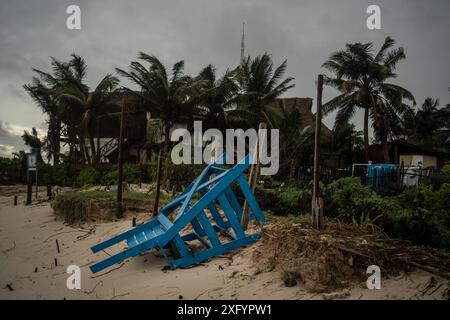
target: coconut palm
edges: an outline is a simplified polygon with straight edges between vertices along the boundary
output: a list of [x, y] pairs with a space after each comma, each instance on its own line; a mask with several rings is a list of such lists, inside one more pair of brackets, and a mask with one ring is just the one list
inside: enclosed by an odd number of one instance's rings
[[[403, 101], [405, 99], [415, 103], [413, 95], [407, 90], [397, 85], [386, 82], [396, 77], [395, 70], [398, 62], [406, 58], [403, 48], [391, 49], [395, 44], [394, 40], [388, 37], [378, 52], [374, 55], [372, 43], [361, 43], [347, 44], [346, 49], [333, 53], [323, 65], [326, 69], [334, 73], [334, 77], [325, 77], [325, 83], [339, 90], [341, 94], [324, 105], [324, 113], [327, 114], [333, 111], [338, 110], [334, 126], [338, 126], [348, 122], [359, 108], [364, 109], [364, 137], [365, 159], [369, 160], [369, 116], [374, 111], [373, 118], [377, 120], [381, 131], [386, 131], [387, 127], [383, 128], [380, 124], [382, 118], [391, 115], [404, 108]], [[378, 115], [382, 115], [381, 119]]]
[[199, 83], [192, 81], [192, 78], [184, 74], [184, 61], [179, 61], [173, 65], [171, 74], [169, 75], [166, 68], [160, 60], [155, 56], [140, 52], [137, 58], [150, 65], [146, 68], [140, 61], [132, 61], [129, 67], [129, 71], [125, 71], [116, 67], [117, 74], [127, 78], [140, 87], [141, 95], [144, 105], [147, 111], [155, 113], [162, 121], [164, 126], [164, 147], [166, 153], [170, 142], [170, 131], [175, 123], [186, 122], [193, 118], [194, 102], [193, 96], [197, 91]]
[[41, 151], [43, 146], [43, 142], [41, 140], [38, 135], [38, 133], [35, 127], [33, 127], [31, 131], [32, 132], [29, 132], [25, 130], [22, 136], [21, 136], [24, 142], [24, 144], [30, 147], [31, 151], [37, 154], [37, 158], [38, 162], [42, 161]]
[[341, 126], [334, 128], [333, 133], [331, 139], [331, 143], [330, 148], [332, 152], [338, 154], [338, 161], [340, 166], [341, 159], [347, 160], [347, 163], [351, 163], [356, 155], [362, 153], [364, 145], [363, 138], [363, 132], [356, 129], [354, 124], [346, 123]]
[[300, 111], [296, 108], [291, 111], [286, 110], [283, 106], [281, 116], [272, 116], [272, 122], [277, 129], [279, 129], [280, 139], [282, 142], [280, 146], [280, 170], [283, 170], [283, 168], [289, 166], [289, 174], [290, 178], [293, 178], [296, 167], [301, 159], [312, 150], [313, 136], [313, 132], [311, 131], [309, 126], [303, 126], [302, 124]]
[[[76, 152], [77, 145], [83, 161], [86, 162], [87, 154], [84, 144], [84, 132], [80, 124], [83, 114], [83, 110], [72, 106], [62, 104], [57, 100], [58, 94], [68, 86], [75, 86], [81, 91], [89, 90], [84, 83], [86, 75], [87, 67], [83, 59], [79, 55], [72, 54], [70, 62], [63, 62], [51, 57], [51, 72], [46, 72], [36, 69], [32, 69], [38, 76], [33, 81], [31, 85], [27, 85], [25, 88], [40, 105], [41, 107], [55, 115], [61, 123], [58, 142], [54, 142], [55, 148], [59, 148], [59, 141], [64, 134], [66, 136], [65, 141], [70, 145], [70, 152], [69, 157], [72, 158]], [[56, 131], [59, 127], [55, 124]], [[49, 129], [52, 127], [49, 122]]]
[[60, 148], [61, 126], [61, 119], [59, 109], [54, 98], [53, 90], [50, 88], [37, 77], [34, 76], [31, 84], [24, 85], [24, 88], [40, 108], [44, 114], [48, 115], [47, 124], [48, 124], [47, 135], [44, 142], [44, 148], [47, 154], [47, 160], [49, 161], [53, 160], [53, 165], [58, 165], [60, 157]]
[[228, 125], [227, 112], [232, 106], [235, 100], [238, 89], [238, 84], [233, 78], [233, 73], [227, 70], [221, 78], [217, 78], [215, 66], [209, 65], [200, 71], [198, 78], [196, 79], [205, 81], [197, 98], [198, 100], [198, 104], [196, 110], [197, 115], [203, 122], [203, 128], [216, 128], [224, 132]]
[[59, 91], [57, 97], [58, 101], [71, 109], [81, 110], [82, 114], [79, 126], [80, 130], [80, 138], [87, 136], [90, 147], [90, 156], [87, 151], [86, 154], [90, 163], [96, 163], [100, 160], [98, 157], [99, 153], [97, 152], [94, 140], [94, 131], [96, 120], [110, 113], [118, 112], [118, 106], [112, 102], [112, 97], [118, 85], [119, 81], [118, 79], [110, 74], [107, 74], [98, 84], [93, 91], [90, 91], [88, 87], [73, 83], [68, 83], [65, 88]]
[[439, 107], [439, 99], [427, 98], [426, 99], [420, 108], [416, 111], [405, 115], [403, 119], [403, 131], [408, 142], [447, 151], [450, 144], [450, 105], [443, 107]]
[[249, 56], [243, 60], [240, 66], [236, 69], [238, 79], [240, 86], [240, 92], [237, 100], [239, 104], [238, 110], [231, 113], [230, 116], [246, 117], [249, 120], [253, 127], [257, 127], [258, 123], [263, 122], [273, 127], [272, 117], [269, 114], [267, 108], [275, 99], [279, 97], [287, 91], [295, 86], [291, 81], [295, 80], [291, 77], [282, 80], [286, 70], [287, 64], [286, 60], [274, 70], [274, 67], [271, 56], [267, 53], [265, 53], [253, 59]]

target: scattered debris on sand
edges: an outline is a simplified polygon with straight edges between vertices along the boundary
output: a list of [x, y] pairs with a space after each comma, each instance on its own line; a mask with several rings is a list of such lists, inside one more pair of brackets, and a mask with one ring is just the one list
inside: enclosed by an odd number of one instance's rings
[[261, 272], [277, 270], [281, 273], [281, 279], [288, 288], [300, 284], [311, 292], [328, 292], [346, 288], [367, 277], [366, 270], [369, 265], [379, 265], [385, 274], [396, 275], [401, 271], [408, 271], [412, 268], [418, 268], [450, 280], [450, 257], [433, 249], [414, 246], [409, 242], [391, 239], [381, 232], [377, 230], [341, 224], [329, 221], [324, 231], [314, 230], [309, 223], [276, 222], [268, 225], [264, 228], [262, 240], [252, 248], [254, 263]]

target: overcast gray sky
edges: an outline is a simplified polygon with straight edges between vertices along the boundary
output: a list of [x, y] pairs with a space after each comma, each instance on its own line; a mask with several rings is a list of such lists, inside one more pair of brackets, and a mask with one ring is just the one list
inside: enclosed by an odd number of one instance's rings
[[[139, 51], [155, 54], [168, 66], [184, 58], [187, 73], [195, 74], [204, 66], [210, 63], [215, 64], [220, 72], [239, 63], [242, 22], [246, 23], [246, 54], [257, 55], [266, 51], [272, 54], [276, 64], [288, 59], [287, 75], [295, 78], [296, 87], [288, 92], [285, 96], [316, 97], [314, 81], [319, 73], [327, 73], [320, 67], [330, 54], [350, 42], [374, 42], [377, 49], [388, 35], [397, 40], [397, 45], [406, 48], [407, 60], [400, 63], [396, 83], [404, 86], [414, 93], [419, 104], [428, 96], [439, 98], [442, 105], [450, 102], [448, 88], [450, 84], [449, 62], [450, 0], [392, 0], [388, 1], [344, 0], [278, 0], [191, 0], [187, 1], [175, 0], [92, 0], [88, 1], [66, 0], [0, 0], [0, 155], [24, 148], [19, 137], [23, 130], [36, 126], [45, 134], [45, 120], [40, 111], [22, 89], [22, 85], [29, 82], [33, 75], [31, 67], [49, 70], [49, 55], [65, 61], [73, 51], [87, 59], [89, 83], [93, 85], [107, 73], [113, 72], [114, 67], [126, 68]], [[366, 9], [371, 3], [381, 6], [382, 30], [368, 30], [366, 26]], [[75, 3], [81, 7], [81, 30], [67, 30], [66, 25], [66, 7]], [[324, 93], [325, 102], [337, 93], [327, 87]], [[325, 119], [325, 124], [332, 126], [334, 118], [332, 114]], [[353, 121], [361, 128], [362, 119], [359, 113]]]

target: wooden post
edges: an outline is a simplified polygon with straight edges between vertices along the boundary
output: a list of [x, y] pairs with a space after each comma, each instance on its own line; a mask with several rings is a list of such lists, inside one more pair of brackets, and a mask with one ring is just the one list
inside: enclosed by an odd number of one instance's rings
[[322, 103], [323, 81], [323, 75], [319, 75], [317, 85], [317, 108], [316, 117], [315, 140], [314, 167], [314, 183], [313, 187], [312, 208], [312, 219], [313, 227], [319, 230], [323, 229], [323, 200], [320, 196], [319, 179], [320, 181], [320, 139], [322, 119]]
[[35, 198], [37, 201], [38, 197], [38, 170], [36, 166], [35, 175]]
[[125, 108], [126, 98], [124, 98], [121, 110], [120, 133], [119, 138], [118, 153], [118, 176], [117, 199], [117, 207], [116, 216], [120, 219], [123, 215], [123, 188], [122, 190], [123, 184], [123, 146], [124, 138], [125, 112]]
[[52, 198], [52, 187], [51, 185], [47, 185], [47, 194], [48, 200], [51, 200]]
[[17, 206], [18, 201], [18, 197], [16, 194], [14, 197], [14, 206]]
[[157, 174], [156, 181], [156, 191], [154, 203], [153, 212], [153, 216], [156, 216], [158, 213], [159, 205], [160, 191], [161, 179], [162, 159], [163, 158], [162, 153], [163, 148], [160, 146], [159, 152], [158, 155]]
[[31, 205], [32, 201], [32, 180], [30, 174], [30, 172], [31, 171], [27, 170], [27, 196], [26, 205]]
[[[250, 186], [252, 193], [255, 193], [256, 186], [259, 173], [260, 164], [258, 159], [260, 144], [265, 142], [263, 141], [259, 141], [259, 133], [262, 129], [266, 129], [266, 124], [260, 122], [258, 132], [258, 138], [253, 156], [254, 162], [251, 166], [251, 168], [248, 182]], [[247, 230], [249, 220], [250, 210], [249, 206], [247, 201], [245, 201], [243, 207], [243, 214], [242, 216], [241, 225], [244, 230]]]

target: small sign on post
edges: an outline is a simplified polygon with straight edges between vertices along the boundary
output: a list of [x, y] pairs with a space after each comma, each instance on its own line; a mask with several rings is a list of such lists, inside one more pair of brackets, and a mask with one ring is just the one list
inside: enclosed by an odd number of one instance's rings
[[30, 176], [30, 172], [34, 171], [36, 176], [36, 197], [37, 195], [37, 155], [34, 153], [28, 153], [27, 156], [27, 196], [26, 205], [30, 205], [32, 201], [32, 180]]
[[27, 165], [28, 171], [35, 171], [37, 168], [37, 159], [36, 154], [32, 153], [28, 153], [30, 154], [27, 154]]

